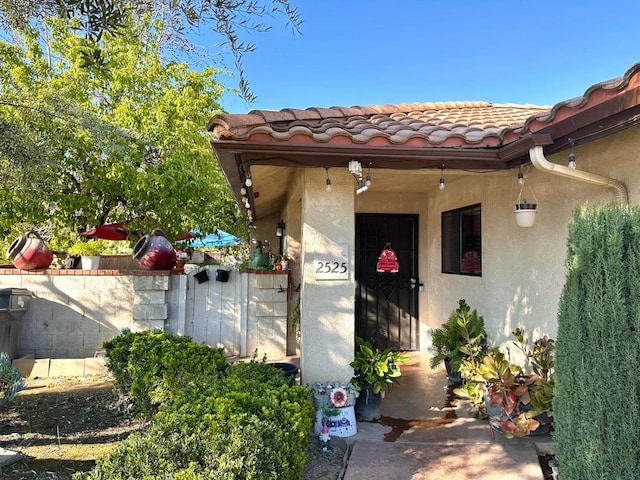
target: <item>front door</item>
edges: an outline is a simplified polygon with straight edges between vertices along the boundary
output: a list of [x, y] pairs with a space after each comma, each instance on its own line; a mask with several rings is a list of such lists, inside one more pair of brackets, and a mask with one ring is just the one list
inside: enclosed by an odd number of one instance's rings
[[[356, 214], [356, 265], [355, 330], [357, 335], [370, 342], [375, 347], [383, 349], [389, 348], [393, 350], [416, 350], [418, 334], [418, 292], [419, 288], [418, 265], [418, 216], [411, 214]], [[380, 273], [375, 270], [381, 251], [388, 245], [395, 251], [399, 268], [397, 273]]]

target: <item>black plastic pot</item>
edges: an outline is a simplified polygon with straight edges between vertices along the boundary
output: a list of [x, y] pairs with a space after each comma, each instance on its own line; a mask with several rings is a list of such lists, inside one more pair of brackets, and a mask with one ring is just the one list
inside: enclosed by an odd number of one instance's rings
[[547, 412], [543, 412], [532, 418], [539, 422], [538, 428], [530, 433], [530, 436], [536, 437], [543, 436], [550, 434], [552, 430], [553, 426], [553, 419], [549, 416]]
[[462, 380], [460, 372], [454, 369], [451, 362], [450, 358], [445, 358], [444, 363], [447, 375], [447, 379], [452, 383], [457, 384], [462, 382]]
[[370, 385], [366, 385], [362, 387], [359, 395], [356, 400], [355, 411], [356, 416], [359, 421], [367, 421], [374, 422], [380, 420], [382, 416], [381, 412], [382, 404], [382, 397], [381, 393], [373, 393], [373, 387]]
[[226, 270], [218, 269], [216, 272], [216, 281], [223, 282], [228, 282], [229, 278], [229, 274], [230, 272]]
[[200, 271], [195, 274], [194, 275], [195, 280], [200, 284], [201, 284], [208, 281], [209, 279], [208, 273], [206, 269]]
[[299, 371], [298, 367], [294, 364], [285, 362], [276, 362], [267, 364], [273, 367], [280, 369], [289, 380], [292, 385], [295, 383], [295, 378]]

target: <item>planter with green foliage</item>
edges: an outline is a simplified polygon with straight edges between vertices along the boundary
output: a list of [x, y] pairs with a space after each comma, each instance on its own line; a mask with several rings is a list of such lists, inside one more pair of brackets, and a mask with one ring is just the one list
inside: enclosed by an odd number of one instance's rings
[[486, 334], [484, 322], [484, 318], [477, 313], [476, 308], [472, 311], [464, 299], [460, 299], [458, 308], [452, 312], [447, 322], [440, 327], [429, 331], [432, 342], [431, 350], [433, 354], [429, 365], [434, 369], [444, 362], [447, 371], [447, 375], [450, 381], [457, 383], [462, 381], [459, 371], [462, 363], [472, 353], [472, 348], [483, 348], [486, 341]]
[[508, 348], [510, 354], [506, 355], [498, 348], [482, 349], [474, 347], [470, 350], [471, 354], [462, 362], [460, 371], [464, 380], [461, 386], [453, 391], [460, 396], [470, 399], [480, 416], [488, 416], [493, 429], [503, 432], [507, 438], [549, 434], [552, 428], [553, 417], [552, 406], [555, 382], [554, 359], [554, 341], [546, 336], [540, 337], [531, 343], [522, 329], [518, 328], [513, 333], [517, 341], [512, 343], [524, 356], [523, 363], [515, 363], [511, 360], [513, 351]]
[[356, 413], [360, 419], [369, 420], [376, 420], [380, 418], [381, 400], [381, 394], [401, 377], [400, 363], [408, 362], [409, 357], [404, 356], [399, 352], [388, 349], [382, 350], [375, 348], [368, 342], [356, 336], [357, 349], [354, 360], [349, 364], [354, 370], [354, 376], [351, 381], [361, 389], [356, 404]]
[[74, 244], [69, 248], [68, 253], [70, 255], [81, 256], [82, 268], [85, 270], [97, 269], [99, 265], [99, 258], [104, 249], [102, 243], [95, 240], [90, 240], [86, 241], [80, 241]]

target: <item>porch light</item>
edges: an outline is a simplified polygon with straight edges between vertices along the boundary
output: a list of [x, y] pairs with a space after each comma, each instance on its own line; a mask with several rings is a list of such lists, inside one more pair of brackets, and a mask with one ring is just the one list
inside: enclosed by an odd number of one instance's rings
[[571, 151], [568, 158], [569, 159], [568, 164], [568, 168], [569, 168], [575, 171], [576, 167], [575, 155], [573, 151], [575, 143], [575, 139], [569, 138], [569, 141], [571, 145]]
[[276, 236], [281, 237], [284, 235], [285, 225], [285, 223], [282, 219], [281, 221], [277, 223], [276, 232]]
[[327, 191], [331, 191], [332, 186], [330, 177], [329, 176], [329, 168], [331, 167], [324, 167], [326, 171], [326, 189]]
[[521, 185], [525, 184], [524, 183], [524, 176], [521, 170], [521, 168], [519, 165], [519, 171], [517, 175], [518, 184]]
[[362, 177], [362, 167], [360, 162], [356, 160], [351, 160], [348, 165], [349, 171], [352, 175], [361, 179]]
[[349, 171], [352, 174], [356, 180], [357, 184], [356, 194], [358, 195], [368, 190], [369, 186], [371, 182], [370, 175], [367, 176], [369, 184], [363, 181], [362, 166], [360, 162], [356, 160], [351, 160], [348, 165]]
[[439, 190], [444, 190], [445, 188], [444, 168], [444, 163], [441, 167], [441, 176], [439, 180], [439, 187], [438, 185]]

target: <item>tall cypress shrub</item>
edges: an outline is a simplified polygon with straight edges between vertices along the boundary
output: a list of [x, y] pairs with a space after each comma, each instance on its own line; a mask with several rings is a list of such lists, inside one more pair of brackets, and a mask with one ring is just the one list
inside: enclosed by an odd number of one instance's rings
[[583, 479], [640, 479], [640, 344], [639, 339], [640, 320], [640, 213], [637, 208], [630, 212], [618, 206], [600, 206], [592, 208], [581, 208], [575, 211], [569, 229], [566, 269], [567, 275], [559, 306], [556, 358], [556, 381], [554, 401], [555, 445], [562, 480]]

